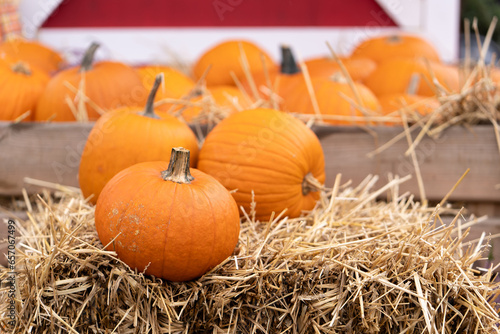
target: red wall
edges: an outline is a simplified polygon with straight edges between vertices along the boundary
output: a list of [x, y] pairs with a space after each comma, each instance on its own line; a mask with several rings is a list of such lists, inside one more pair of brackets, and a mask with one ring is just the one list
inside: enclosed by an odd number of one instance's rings
[[205, 26], [218, 27], [295, 26], [299, 27], [308, 26], [395, 26], [393, 22], [374, 0], [359, 0], [353, 1], [335, 0], [159, 0], [64, 0], [57, 10], [48, 18], [43, 27], [201, 27]]

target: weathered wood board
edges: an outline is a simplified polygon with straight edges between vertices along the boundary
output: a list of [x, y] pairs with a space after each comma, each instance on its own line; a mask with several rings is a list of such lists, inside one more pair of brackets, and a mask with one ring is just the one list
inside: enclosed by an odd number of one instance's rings
[[3, 122], [0, 126], [0, 195], [20, 195], [24, 186], [29, 192], [36, 191], [36, 187], [31, 187], [23, 181], [25, 177], [48, 181], [70, 186], [78, 186], [77, 176], [80, 157], [88, 135], [93, 125], [92, 123], [85, 124], [81, 123], [20, 123], [14, 124]]
[[[453, 201], [482, 202], [500, 202], [500, 153], [495, 137], [493, 126], [484, 125], [467, 128], [457, 126], [449, 128], [440, 134], [439, 138], [424, 137], [415, 150], [415, 156], [422, 179], [425, 196], [428, 200], [439, 201], [448, 193], [466, 171], [470, 171], [448, 198]], [[358, 184], [370, 174], [380, 176], [378, 184], [381, 186], [387, 183], [389, 173], [401, 176], [412, 175], [411, 180], [401, 185], [401, 192], [408, 191], [421, 199], [421, 193], [418, 185], [416, 169], [411, 157], [404, 154], [410, 147], [405, 136], [385, 150], [371, 157], [367, 156], [379, 147], [403, 132], [402, 128], [380, 127], [371, 132], [354, 128], [320, 128], [316, 130], [323, 147], [326, 161], [326, 183], [331, 187], [337, 174], [341, 172], [343, 181], [352, 180], [353, 184]], [[411, 135], [415, 139], [419, 131], [414, 131]]]

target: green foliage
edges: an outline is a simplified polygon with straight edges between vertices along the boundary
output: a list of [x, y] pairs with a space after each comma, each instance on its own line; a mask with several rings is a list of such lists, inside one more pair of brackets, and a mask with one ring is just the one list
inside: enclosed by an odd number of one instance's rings
[[[486, 35], [490, 25], [493, 18], [494, 17], [500, 18], [500, 1], [496, 0], [461, 0], [461, 32], [465, 31], [464, 30], [464, 19], [468, 19], [472, 22], [476, 17], [477, 21], [479, 34]], [[500, 24], [497, 24], [493, 36], [493, 40], [498, 43], [500, 42]]]

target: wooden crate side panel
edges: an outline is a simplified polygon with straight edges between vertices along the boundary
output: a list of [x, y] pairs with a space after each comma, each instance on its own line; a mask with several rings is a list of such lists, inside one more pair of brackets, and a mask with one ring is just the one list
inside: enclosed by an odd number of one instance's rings
[[18, 124], [0, 124], [0, 195], [19, 195], [24, 186], [29, 190], [29, 185], [25, 184], [24, 178], [28, 177], [69, 186], [78, 186], [77, 176], [80, 159], [88, 134], [94, 124], [62, 123], [41, 124], [27, 123]]
[[[476, 126], [469, 129], [458, 127], [450, 128], [441, 134], [440, 138], [434, 139], [427, 136], [420, 142], [415, 151], [423, 182], [425, 193], [427, 199], [440, 201], [455, 184], [469, 167], [470, 171], [451, 196], [449, 200], [458, 201], [477, 201], [500, 202], [500, 155], [492, 126]], [[351, 179], [355, 185], [371, 174], [380, 176], [379, 186], [388, 182], [388, 173], [401, 176], [412, 175], [412, 179], [401, 186], [401, 191], [408, 191], [420, 198], [420, 191], [418, 186], [415, 168], [411, 158], [404, 155], [409, 146], [406, 138], [400, 140], [384, 151], [371, 158], [367, 155], [381, 145], [387, 142], [403, 131], [397, 128], [382, 128], [376, 130], [375, 136], [363, 130], [355, 131], [333, 131], [323, 130], [318, 132], [325, 153], [327, 185], [331, 187], [337, 174], [341, 173], [344, 181]], [[417, 131], [411, 135], [416, 138]]]

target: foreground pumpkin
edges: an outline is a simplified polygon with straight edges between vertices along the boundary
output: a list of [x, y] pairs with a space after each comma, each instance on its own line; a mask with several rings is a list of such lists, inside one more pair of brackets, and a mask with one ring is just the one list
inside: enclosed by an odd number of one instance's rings
[[142, 105], [146, 98], [147, 92], [143, 85], [139, 74], [131, 67], [123, 63], [110, 61], [102, 61], [94, 63], [94, 56], [99, 44], [93, 43], [87, 51], [80, 65], [61, 71], [53, 77], [40, 97], [35, 115], [35, 121], [88, 121], [93, 121], [109, 110], [123, 106]]
[[[284, 110], [295, 113], [321, 116], [324, 122], [334, 125], [350, 125], [354, 124], [363, 125], [370, 123], [366, 119], [365, 115], [377, 116], [380, 106], [377, 98], [370, 89], [358, 82], [353, 82], [352, 85], [341, 75], [336, 75], [331, 77], [316, 77], [311, 79], [311, 84], [317, 104], [318, 110], [314, 107], [305, 82], [295, 88], [285, 102]], [[319, 111], [319, 115], [315, 114]]]
[[0, 120], [15, 120], [26, 112], [31, 112], [24, 120], [32, 120], [36, 105], [39, 97], [49, 80], [49, 76], [43, 71], [37, 68], [30, 68], [28, 64], [18, 61], [4, 60], [0, 60], [0, 87], [3, 87], [0, 90]]
[[189, 168], [189, 151], [181, 148], [173, 148], [169, 163], [161, 161], [145, 162], [134, 165], [122, 171], [109, 181], [98, 200], [95, 212], [95, 222], [97, 231], [102, 244], [115, 251], [121, 260], [137, 271], [172, 281], [185, 281], [197, 278], [219, 264], [232, 254], [238, 241], [240, 225], [237, 205], [229, 192], [212, 177], [198, 170]]
[[229, 190], [236, 190], [233, 195], [237, 203], [249, 214], [254, 193], [256, 205], [256, 218], [260, 220], [268, 220], [274, 211], [277, 215], [286, 209], [285, 215], [296, 218], [305, 210], [313, 209], [319, 197], [319, 189], [325, 178], [325, 169], [324, 157], [321, 145], [314, 132], [302, 122], [291, 115], [277, 110], [260, 108], [238, 112], [223, 120], [209, 132], [200, 151], [198, 166], [200, 170], [213, 176]]
[[245, 72], [241, 62], [243, 55], [248, 62], [250, 71], [260, 71], [265, 67], [269, 69], [273, 67], [274, 63], [271, 57], [261, 48], [252, 42], [243, 40], [230, 40], [217, 44], [210, 49], [203, 53], [195, 63], [193, 69], [193, 73], [198, 80], [206, 73], [205, 81], [207, 86], [218, 85], [236, 85], [232, 73], [239, 78], [243, 78]]
[[128, 167], [139, 162], [161, 160], [169, 157], [170, 152], [173, 147], [180, 146], [187, 148], [193, 153], [191, 161], [195, 167], [198, 155], [198, 143], [195, 135], [189, 126], [172, 116], [163, 114], [161, 118], [154, 111], [153, 102], [162, 78], [158, 76], [152, 89], [144, 111], [137, 108], [123, 108], [108, 112], [99, 119], [90, 132], [82, 154], [79, 170], [79, 182], [82, 193], [86, 197], [90, 197], [89, 202], [95, 203], [105, 185], [115, 174]]
[[39, 68], [48, 74], [52, 74], [62, 68], [66, 64], [61, 54], [53, 49], [37, 41], [20, 38], [16, 38], [14, 39], [10, 39], [0, 43], [0, 55], [4, 55], [14, 60], [27, 63], [33, 67]]
[[436, 48], [427, 40], [421, 36], [401, 33], [398, 34], [384, 35], [367, 38], [354, 47], [351, 56], [358, 57], [368, 57], [379, 63], [389, 58], [423, 58], [431, 61], [440, 62], [440, 57]]

